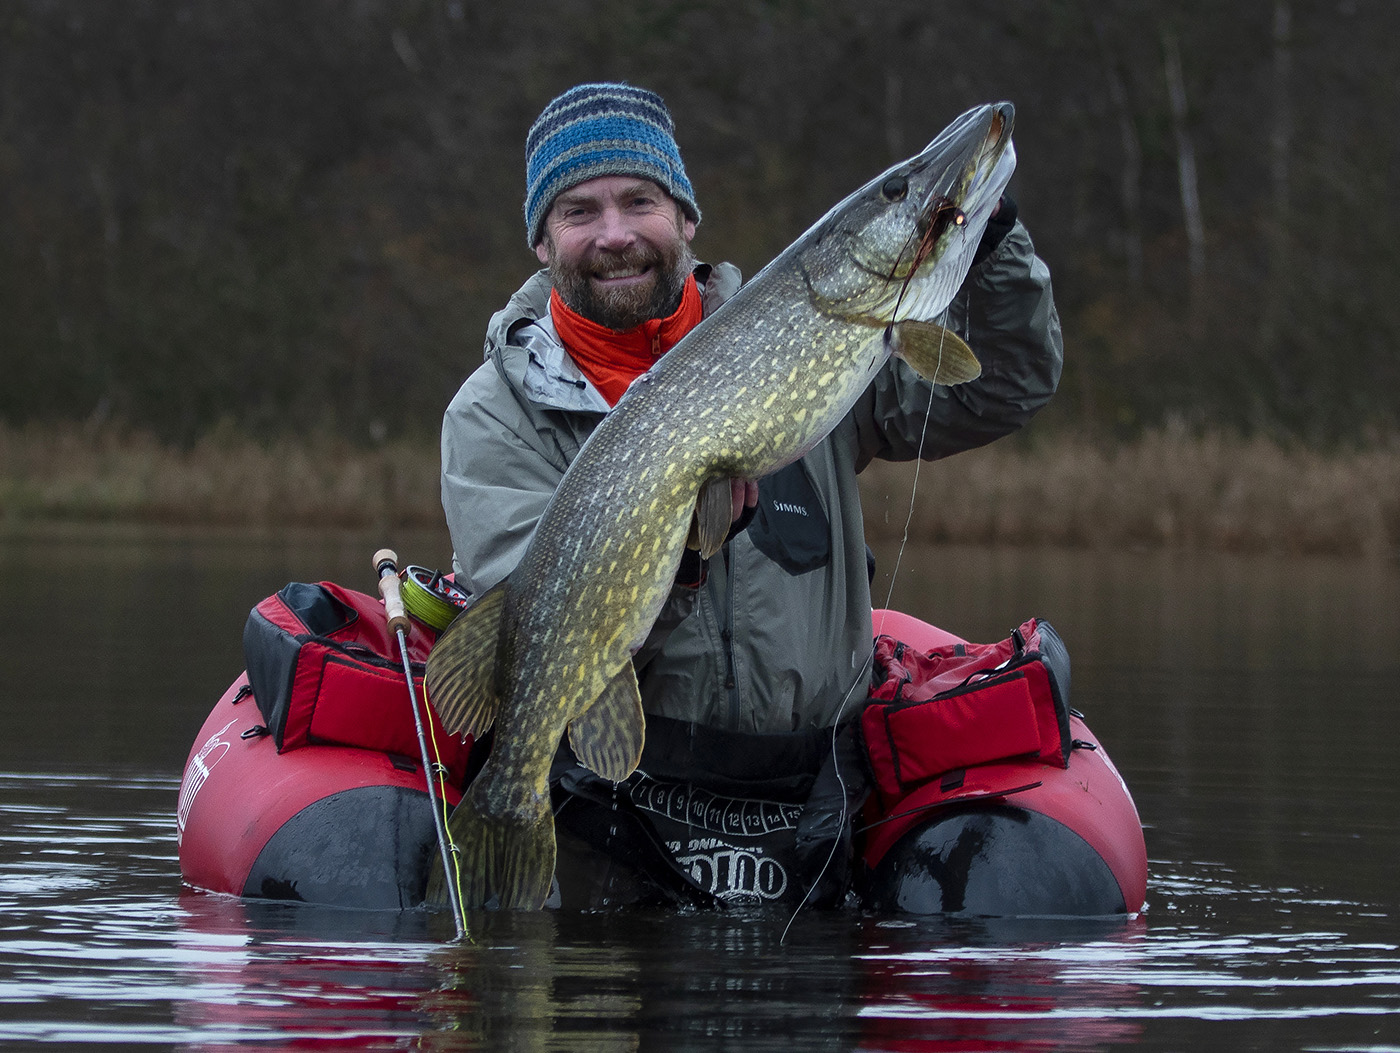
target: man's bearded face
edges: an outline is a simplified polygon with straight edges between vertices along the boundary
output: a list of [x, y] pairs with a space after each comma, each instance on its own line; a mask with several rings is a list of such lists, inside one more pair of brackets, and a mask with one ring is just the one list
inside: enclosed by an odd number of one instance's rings
[[553, 284], [568, 307], [589, 320], [613, 330], [627, 330], [648, 320], [667, 317], [678, 308], [685, 283], [694, 266], [694, 259], [677, 223], [670, 238], [654, 242], [640, 239], [620, 251], [592, 248], [579, 257], [569, 257], [551, 242], [549, 270]]
[[542, 241], [536, 248], [537, 257], [549, 267], [552, 283], [567, 306], [606, 328], [625, 330], [652, 319], [668, 317], [678, 307], [686, 280], [695, 265], [688, 245], [696, 229], [676, 201], [656, 183], [636, 176], [600, 176], [563, 191], [553, 202], [545, 220]]

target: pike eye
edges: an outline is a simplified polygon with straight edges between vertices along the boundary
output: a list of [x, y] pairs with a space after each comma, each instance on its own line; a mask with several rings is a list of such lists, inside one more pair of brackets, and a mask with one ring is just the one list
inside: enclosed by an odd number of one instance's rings
[[886, 180], [881, 189], [882, 197], [891, 202], [898, 202], [906, 196], [908, 189], [908, 184], [905, 178], [897, 176]]

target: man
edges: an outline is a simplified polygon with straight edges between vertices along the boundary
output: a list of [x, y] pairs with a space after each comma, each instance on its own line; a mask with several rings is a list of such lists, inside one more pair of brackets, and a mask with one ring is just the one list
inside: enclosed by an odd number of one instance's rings
[[[629, 782], [628, 802], [640, 809], [628, 848], [601, 844], [586, 821], [574, 832], [665, 885], [649, 855], [659, 837], [672, 858], [663, 862], [723, 898], [781, 899], [812, 884], [785, 861], [814, 778], [831, 760], [832, 726], [857, 713], [868, 681], [872, 634], [869, 566], [855, 476], [873, 459], [936, 458], [984, 444], [1019, 427], [1051, 397], [1063, 356], [1048, 274], [1008, 199], [993, 220], [948, 320], [982, 360], [983, 377], [959, 388], [932, 386], [893, 358], [837, 428], [805, 458], [766, 479], [733, 483], [734, 530], [720, 555], [705, 563], [688, 551], [667, 605], [635, 662], [648, 726], [641, 778]], [[477, 595], [511, 574], [546, 504], [577, 450], [630, 383], [739, 287], [734, 266], [696, 264], [689, 247], [701, 218], [664, 102], [649, 91], [622, 84], [584, 84], [548, 104], [527, 135], [525, 220], [529, 245], [546, 269], [533, 276], [489, 322], [484, 364], [471, 375], [446, 410], [442, 439], [442, 487], [458, 582]], [[755, 824], [771, 840], [744, 844], [695, 820], [701, 794], [713, 814], [776, 798], [793, 806]], [[556, 769], [557, 806], [583, 799], [616, 803], [616, 791], [595, 785], [564, 757]], [[589, 904], [609, 900], [617, 881], [612, 874], [595, 882]], [[571, 864], [561, 837], [561, 886]]]

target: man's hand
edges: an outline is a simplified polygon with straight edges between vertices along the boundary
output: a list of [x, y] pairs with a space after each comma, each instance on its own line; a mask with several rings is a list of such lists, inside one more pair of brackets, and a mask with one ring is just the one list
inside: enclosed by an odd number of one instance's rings
[[[730, 540], [748, 526], [756, 514], [759, 489], [756, 481], [731, 477], [730, 483], [731, 497], [731, 526], [725, 541]], [[686, 544], [688, 549], [697, 551], [700, 547], [698, 512], [692, 516], [691, 525]]]
[[733, 525], [729, 535], [730, 539], [748, 526], [756, 513], [759, 489], [756, 481], [736, 478], [731, 480], [732, 518]]
[[1016, 202], [1008, 195], [1003, 195], [992, 211], [980, 242], [974, 254], [972, 266], [976, 267], [995, 251], [1002, 240], [1010, 231], [1014, 225], [1018, 216], [1018, 208]]
[[[756, 515], [759, 488], [756, 481], [735, 478], [730, 480], [731, 498], [731, 526], [726, 541], [731, 539], [747, 527]], [[698, 588], [706, 580], [706, 562], [700, 558], [699, 547], [698, 513], [692, 516], [691, 526], [676, 578], [676, 584], [689, 588]]]

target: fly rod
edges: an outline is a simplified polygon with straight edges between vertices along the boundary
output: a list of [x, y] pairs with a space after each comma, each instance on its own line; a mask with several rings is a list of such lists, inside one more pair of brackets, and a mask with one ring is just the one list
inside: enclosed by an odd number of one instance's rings
[[407, 684], [431, 809], [445, 877], [445, 883], [458, 941], [467, 935], [463, 912], [458, 898], [449, 844], [433, 782], [436, 766], [430, 757], [423, 722], [418, 703], [407, 646], [406, 635], [411, 626], [402, 601], [396, 553], [388, 548], [375, 552], [373, 561], [388, 619], [389, 628], [396, 633]]

